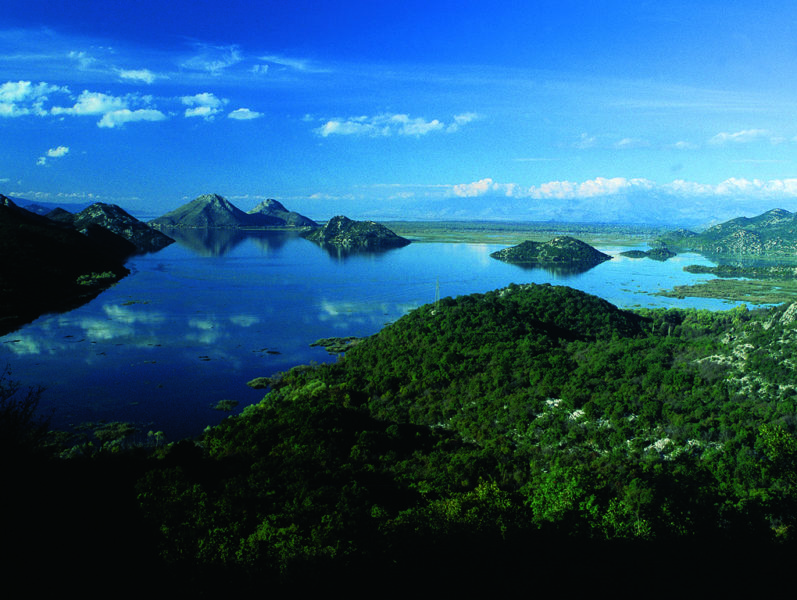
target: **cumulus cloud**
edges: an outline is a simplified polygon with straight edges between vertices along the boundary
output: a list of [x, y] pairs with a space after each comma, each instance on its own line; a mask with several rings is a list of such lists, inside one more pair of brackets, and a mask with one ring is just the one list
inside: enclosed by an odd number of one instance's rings
[[245, 108], [239, 108], [230, 112], [227, 116], [232, 119], [239, 120], [250, 120], [258, 118], [262, 116], [262, 113]]
[[137, 82], [151, 84], [156, 80], [157, 76], [147, 69], [125, 70], [119, 69], [118, 74], [122, 79]]
[[47, 114], [47, 110], [42, 107], [52, 93], [68, 93], [68, 88], [48, 84], [44, 81], [35, 84], [30, 81], [21, 81], [8, 81], [0, 85], [0, 117], [15, 117], [32, 114], [40, 116]]
[[495, 195], [502, 195], [518, 198], [569, 200], [586, 199], [640, 193], [653, 193], [684, 198], [707, 197], [744, 197], [764, 199], [797, 199], [797, 178], [766, 180], [738, 178], [729, 178], [717, 184], [708, 184], [683, 180], [675, 180], [669, 183], [660, 184], [648, 179], [617, 177], [611, 178], [597, 177], [583, 182], [563, 181], [551, 181], [528, 187], [512, 183], [499, 183], [488, 177], [477, 181], [449, 186], [447, 195], [457, 197], [471, 197]]
[[385, 137], [394, 135], [411, 136], [419, 137], [433, 132], [440, 131], [454, 132], [461, 126], [477, 118], [476, 113], [467, 113], [455, 116], [451, 123], [447, 124], [437, 119], [427, 120], [420, 117], [414, 117], [401, 113], [394, 114], [383, 114], [372, 116], [364, 116], [350, 117], [346, 119], [330, 119], [314, 131], [325, 138], [331, 135], [364, 135], [372, 137]]
[[106, 112], [98, 123], [98, 126], [102, 128], [113, 128], [118, 127], [130, 122], [145, 121], [160, 121], [164, 120], [168, 117], [159, 110], [153, 109], [143, 109], [131, 110], [127, 108]]
[[210, 93], [206, 92], [197, 94], [193, 96], [184, 96], [180, 99], [184, 105], [188, 106], [184, 113], [185, 117], [201, 117], [207, 120], [212, 120], [222, 109], [222, 107], [229, 101], [226, 99], [221, 99]]
[[44, 166], [47, 162], [47, 158], [59, 158], [65, 156], [69, 151], [69, 147], [65, 146], [59, 146], [55, 148], [52, 148], [47, 151], [45, 156], [42, 156], [37, 159], [37, 165]]
[[762, 129], [747, 129], [731, 133], [725, 132], [721, 132], [711, 138], [708, 143], [714, 145], [721, 145], [729, 143], [747, 143], [767, 139], [770, 135], [769, 131]]
[[127, 107], [127, 101], [125, 98], [112, 96], [102, 93], [85, 90], [80, 94], [76, 103], [70, 107], [62, 107], [56, 106], [51, 109], [51, 113], [55, 115], [67, 114], [74, 115], [100, 115], [112, 111], [121, 109]]

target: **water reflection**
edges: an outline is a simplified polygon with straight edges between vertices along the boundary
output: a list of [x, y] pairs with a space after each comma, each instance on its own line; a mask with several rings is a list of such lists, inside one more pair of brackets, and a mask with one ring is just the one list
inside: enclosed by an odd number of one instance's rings
[[288, 241], [299, 237], [298, 232], [289, 231], [222, 229], [173, 228], [168, 230], [169, 235], [175, 239], [180, 245], [191, 250], [196, 255], [208, 257], [224, 256], [230, 254], [239, 246], [245, 242], [250, 241], [266, 253], [276, 251], [283, 247]]
[[615, 257], [593, 269], [522, 268], [488, 258], [500, 245], [416, 242], [398, 252], [363, 253], [331, 253], [291, 232], [261, 232], [180, 230], [189, 234], [157, 254], [135, 257], [129, 264], [134, 273], [88, 304], [65, 314], [45, 316], [9, 335], [0, 337], [0, 364], [9, 363], [22, 385], [43, 385], [48, 388], [41, 407], [56, 409], [55, 425], [98, 419], [155, 422], [147, 427], [165, 431], [169, 439], [198, 433], [224, 416], [208, 407], [222, 399], [239, 400], [239, 409], [262, 399], [262, 393], [249, 389], [244, 383], [258, 376], [268, 376], [306, 362], [335, 360], [323, 350], [309, 345], [324, 336], [369, 336], [423, 303], [433, 302], [438, 285], [442, 296], [481, 293], [513, 283], [562, 283], [600, 296], [619, 306], [690, 306], [720, 308], [730, 306], [718, 300], [661, 298], [650, 293], [661, 287], [670, 288], [707, 278], [683, 272], [684, 264], [709, 263], [697, 255], [681, 255], [665, 263], [629, 260], [617, 255], [626, 248], [600, 249]]
[[402, 248], [372, 248], [372, 249], [345, 247], [319, 242], [313, 242], [319, 247], [325, 251], [330, 257], [339, 261], [345, 261], [353, 257], [359, 257], [378, 256], [387, 254], [396, 250], [400, 250]]
[[590, 265], [577, 265], [549, 263], [508, 263], [528, 271], [542, 271], [559, 278], [565, 279], [585, 273], [598, 266], [598, 264]]

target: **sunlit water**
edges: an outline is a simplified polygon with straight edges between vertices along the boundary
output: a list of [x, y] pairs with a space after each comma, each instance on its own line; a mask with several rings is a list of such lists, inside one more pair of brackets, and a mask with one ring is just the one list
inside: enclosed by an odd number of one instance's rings
[[222, 399], [238, 400], [238, 410], [261, 399], [264, 392], [247, 388], [246, 382], [258, 376], [267, 376], [299, 364], [335, 360], [322, 349], [308, 345], [321, 337], [369, 335], [422, 304], [433, 302], [438, 284], [441, 297], [489, 291], [515, 283], [548, 283], [566, 285], [597, 295], [623, 308], [664, 306], [729, 309], [733, 304], [711, 299], [674, 299], [652, 295], [655, 291], [710, 278], [683, 272], [685, 264], [713, 264], [697, 254], [682, 254], [666, 262], [621, 257], [619, 253], [628, 248], [598, 247], [615, 258], [581, 274], [564, 275], [502, 263], [489, 257], [500, 245], [457, 243], [418, 243], [385, 253], [338, 257], [293, 234], [270, 232], [250, 237], [234, 236], [227, 232], [202, 240], [184, 240], [157, 253], [133, 258], [129, 263], [132, 274], [88, 304], [68, 313], [47, 315], [0, 339], [0, 365], [9, 363], [13, 378], [24, 385], [45, 385], [41, 408], [52, 413], [55, 428], [88, 421], [131, 421], [144, 430], [162, 430], [169, 440], [197, 434], [226, 415], [212, 409]]

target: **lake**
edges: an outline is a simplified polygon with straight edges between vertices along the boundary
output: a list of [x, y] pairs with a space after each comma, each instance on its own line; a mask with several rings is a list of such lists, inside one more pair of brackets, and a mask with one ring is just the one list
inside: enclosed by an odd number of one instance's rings
[[484, 292], [516, 283], [547, 283], [570, 286], [602, 297], [620, 307], [689, 307], [725, 309], [735, 304], [713, 299], [677, 299], [655, 296], [651, 292], [706, 280], [712, 276], [684, 273], [687, 264], [714, 264], [697, 254], [682, 254], [665, 262], [619, 256], [627, 247], [600, 247], [614, 258], [580, 274], [523, 268], [498, 261], [488, 255], [505, 245], [461, 243], [419, 243], [382, 253], [340, 256], [288, 232], [245, 233], [221, 231], [196, 233], [155, 254], [134, 257], [127, 264], [133, 273], [86, 305], [64, 314], [50, 314], [0, 339], [0, 365], [9, 364], [13, 378], [24, 386], [45, 385], [41, 408], [52, 415], [52, 426], [58, 429], [88, 421], [130, 421], [143, 431], [162, 430], [168, 441], [195, 435], [227, 415], [213, 408], [221, 399], [238, 401], [236, 412], [262, 398], [264, 391], [250, 389], [245, 383], [255, 377], [271, 375], [299, 364], [336, 360], [323, 349], [308, 345], [320, 338], [338, 336], [368, 336], [422, 304], [433, 302], [438, 288], [441, 297]]

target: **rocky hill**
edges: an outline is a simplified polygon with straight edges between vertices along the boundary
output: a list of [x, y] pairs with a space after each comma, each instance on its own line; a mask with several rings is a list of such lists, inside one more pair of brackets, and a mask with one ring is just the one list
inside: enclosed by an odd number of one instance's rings
[[547, 242], [525, 241], [518, 245], [500, 250], [491, 254], [492, 258], [516, 264], [545, 265], [592, 266], [611, 259], [609, 255], [603, 253], [586, 243], [569, 236], [558, 236]]
[[[71, 217], [71, 225], [86, 236], [98, 238], [108, 244], [112, 243], [111, 239], [104, 231], [110, 232], [132, 244], [132, 251], [127, 254], [153, 252], [161, 249], [175, 242], [172, 238], [133, 217], [117, 205], [99, 203], [95, 203]], [[69, 213], [57, 209], [46, 216], [62, 222], [70, 222]], [[120, 244], [120, 250], [124, 247]]]
[[318, 223], [294, 211], [289, 211], [278, 201], [271, 199], [266, 199], [259, 204], [253, 209], [246, 213], [254, 216], [262, 216], [271, 220], [275, 220], [276, 226], [287, 227], [319, 227]]
[[797, 255], [797, 214], [783, 209], [773, 209], [755, 217], [739, 217], [711, 227], [699, 234], [686, 230], [677, 230], [659, 238], [657, 242], [681, 249], [714, 254], [765, 255]]
[[98, 241], [80, 233], [70, 226], [27, 211], [19, 207], [6, 197], [0, 195], [0, 306], [0, 334], [6, 333], [46, 312], [72, 308], [97, 295], [100, 291], [130, 272], [123, 265], [123, 257]]
[[328, 221], [327, 225], [302, 235], [307, 239], [325, 246], [330, 246], [348, 251], [366, 250], [371, 251], [402, 247], [412, 243], [408, 239], [401, 237], [383, 225], [372, 221], [355, 221], [343, 216], [336, 216]]
[[218, 194], [205, 194], [182, 206], [150, 222], [154, 228], [223, 228], [227, 229], [246, 228], [277, 228], [294, 227], [301, 228], [318, 226], [315, 222], [297, 213], [288, 211], [282, 204], [273, 200], [266, 200], [248, 213], [242, 211], [226, 199]]

